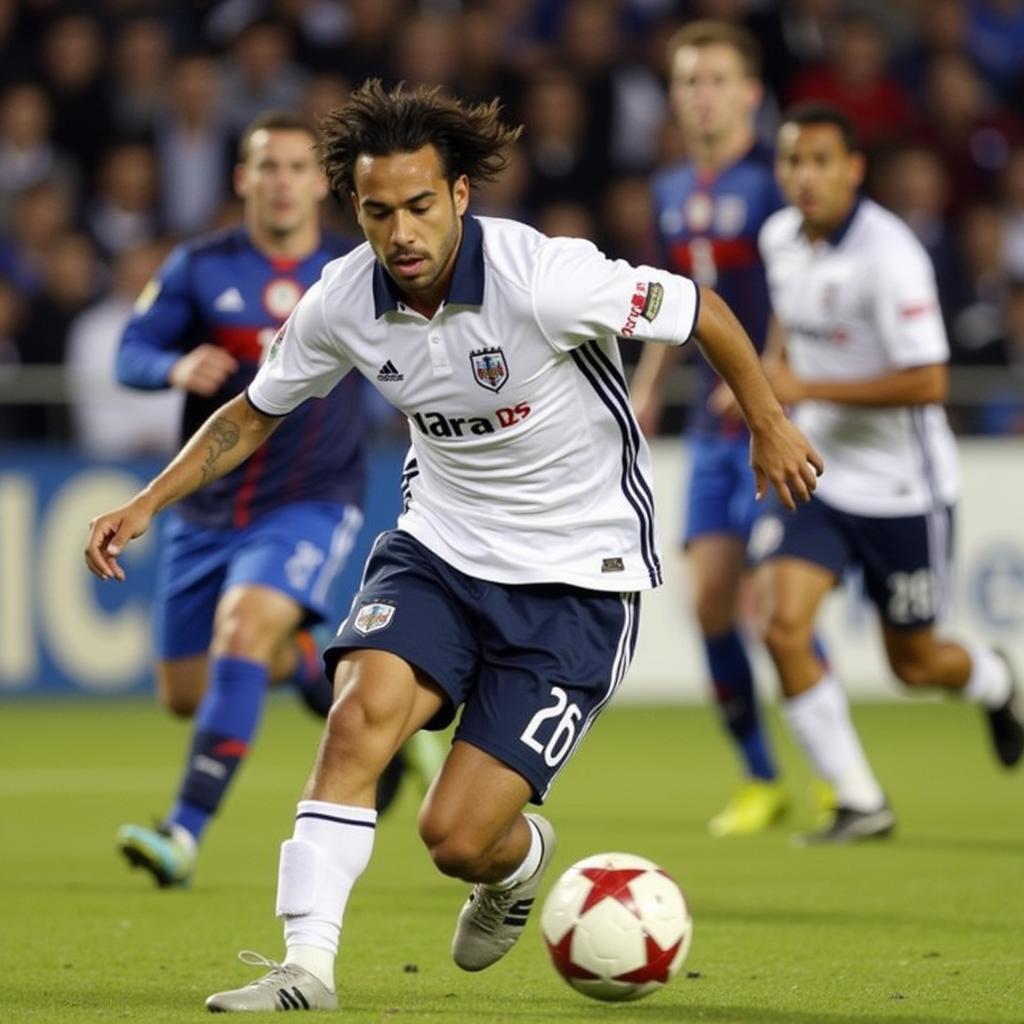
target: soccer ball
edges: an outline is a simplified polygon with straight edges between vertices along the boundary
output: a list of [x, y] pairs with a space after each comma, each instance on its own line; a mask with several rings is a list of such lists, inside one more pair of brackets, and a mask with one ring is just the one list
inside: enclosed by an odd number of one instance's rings
[[540, 922], [544, 941], [557, 972], [577, 991], [603, 1001], [637, 1000], [663, 987], [678, 972], [690, 949], [693, 925], [685, 897], [674, 881], [654, 862], [628, 853], [603, 853], [578, 861], [557, 879], [544, 901]]

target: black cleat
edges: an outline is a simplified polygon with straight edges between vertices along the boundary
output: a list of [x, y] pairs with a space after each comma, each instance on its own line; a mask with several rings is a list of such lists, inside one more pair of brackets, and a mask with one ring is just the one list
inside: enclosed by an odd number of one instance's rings
[[846, 844], [862, 840], [889, 837], [895, 829], [896, 817], [887, 803], [877, 810], [868, 812], [856, 810], [846, 807], [837, 807], [831, 823], [821, 830], [794, 837], [794, 844], [800, 846], [821, 845], [830, 844], [835, 845]]
[[1005, 654], [1000, 651], [994, 651], [1006, 664], [1010, 677], [1010, 694], [1005, 703], [996, 709], [985, 709], [989, 724], [992, 743], [995, 753], [1001, 764], [1008, 768], [1015, 766], [1024, 754], [1024, 724], [1020, 707], [1020, 690], [1013, 667]]

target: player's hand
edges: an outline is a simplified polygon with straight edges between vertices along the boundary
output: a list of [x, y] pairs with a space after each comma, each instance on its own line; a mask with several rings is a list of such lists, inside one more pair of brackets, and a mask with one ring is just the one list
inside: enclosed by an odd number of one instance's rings
[[762, 499], [771, 485], [784, 505], [790, 511], [795, 510], [797, 502], [808, 502], [816, 487], [817, 479], [824, 470], [824, 461], [799, 430], [787, 418], [781, 418], [768, 430], [751, 433], [751, 465], [755, 475], [757, 500]]
[[92, 573], [101, 579], [115, 579], [124, 582], [125, 574], [117, 559], [128, 542], [144, 534], [149, 526], [154, 513], [139, 496], [127, 504], [93, 519], [89, 525], [90, 534], [84, 554], [87, 566]]
[[216, 394], [224, 385], [228, 379], [238, 368], [238, 361], [220, 346], [204, 343], [179, 358], [172, 367], [168, 379], [171, 385], [204, 397], [210, 397]]
[[803, 381], [795, 375], [787, 362], [782, 359], [764, 363], [765, 372], [780, 404], [787, 406], [791, 406], [800, 402], [806, 397]]

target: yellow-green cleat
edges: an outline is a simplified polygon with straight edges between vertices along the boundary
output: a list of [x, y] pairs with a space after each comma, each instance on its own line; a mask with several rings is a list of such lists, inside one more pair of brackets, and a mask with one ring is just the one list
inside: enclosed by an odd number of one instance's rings
[[789, 797], [781, 783], [766, 780], [750, 779], [741, 784], [733, 794], [723, 810], [710, 821], [708, 827], [711, 834], [716, 837], [752, 835], [764, 831], [781, 820], [789, 810]]

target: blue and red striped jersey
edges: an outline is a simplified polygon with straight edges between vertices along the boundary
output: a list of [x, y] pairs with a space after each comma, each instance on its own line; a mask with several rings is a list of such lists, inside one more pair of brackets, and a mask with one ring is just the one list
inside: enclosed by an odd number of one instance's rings
[[[145, 289], [123, 334], [115, 370], [120, 383], [142, 389], [164, 389], [173, 363], [201, 343], [217, 344], [235, 356], [239, 367], [217, 395], [207, 398], [189, 393], [184, 404], [182, 438], [189, 438], [216, 408], [245, 389], [255, 375], [263, 353], [305, 290], [318, 279], [325, 264], [350, 250], [349, 242], [325, 233], [317, 250], [300, 261], [273, 260], [253, 246], [246, 229], [239, 227], [208, 235], [177, 247]], [[207, 527], [245, 526], [269, 510], [301, 500], [361, 504], [364, 487], [363, 441], [365, 426], [359, 379], [352, 374], [323, 399], [311, 398], [288, 415], [271, 437], [243, 465], [182, 501], [177, 508], [186, 520]]]
[[[656, 174], [651, 183], [658, 234], [667, 267], [717, 291], [736, 314], [760, 351], [763, 347], [769, 318], [770, 302], [765, 272], [758, 250], [758, 234], [766, 218], [786, 204], [774, 179], [772, 150], [758, 143], [742, 158], [713, 177], [700, 172], [690, 162], [680, 162]], [[719, 380], [706, 360], [697, 360], [701, 381], [700, 396], [691, 414], [691, 428], [702, 435], [729, 436], [742, 434], [745, 428], [739, 419], [717, 417], [707, 409], [707, 398]]]

